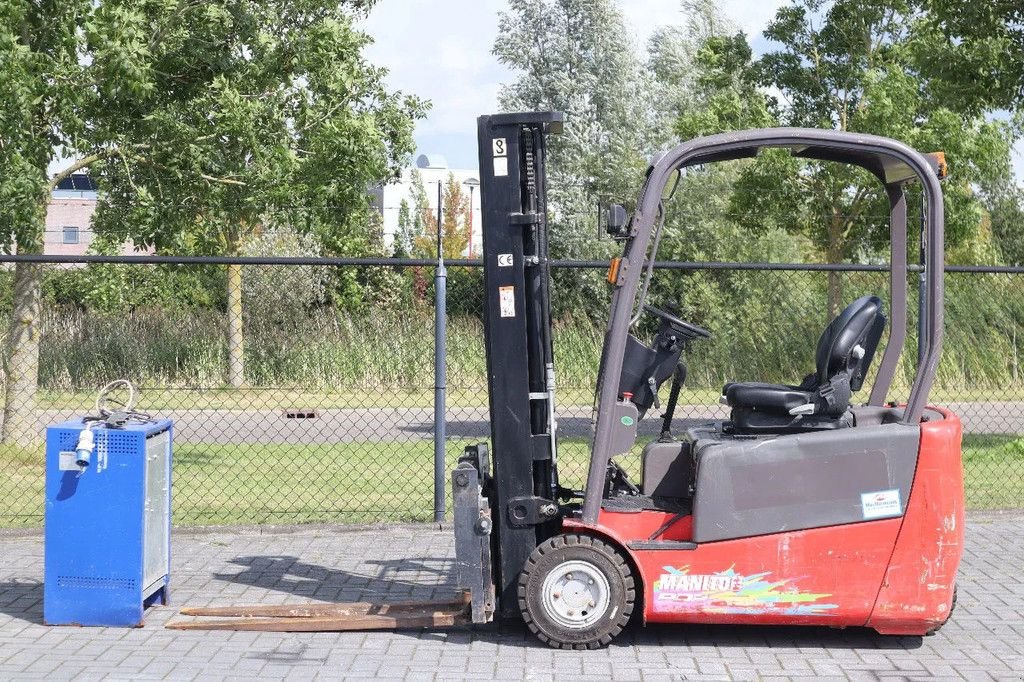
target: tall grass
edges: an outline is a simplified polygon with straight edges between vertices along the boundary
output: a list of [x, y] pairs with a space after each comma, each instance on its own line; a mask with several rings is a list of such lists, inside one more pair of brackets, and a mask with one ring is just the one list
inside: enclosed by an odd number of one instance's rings
[[[246, 314], [246, 382], [253, 386], [317, 388], [321, 387], [422, 388], [433, 385], [433, 312], [418, 305], [405, 311], [383, 310], [354, 315], [327, 308], [261, 317], [256, 311]], [[684, 316], [710, 329], [713, 339], [694, 342], [688, 353], [690, 387], [716, 389], [725, 381], [739, 379], [792, 382], [813, 370], [813, 354], [818, 335], [828, 320], [822, 273], [704, 272], [685, 275]], [[210, 309], [171, 310], [140, 308], [118, 314], [51, 307], [44, 314], [40, 366], [40, 385], [51, 390], [89, 389], [121, 375], [150, 386], [213, 387], [224, 384], [227, 374], [226, 325], [223, 314]], [[936, 385], [949, 391], [1007, 399], [1024, 384], [1018, 359], [1024, 349], [1024, 289], [1009, 275], [952, 274], [947, 278], [946, 343]], [[554, 329], [557, 372], [562, 387], [593, 387], [605, 329], [599, 315], [562, 311]], [[454, 313], [448, 320], [448, 382], [452, 387], [484, 387], [487, 381], [480, 316]], [[844, 302], [864, 293], [887, 291], [884, 272], [844, 274]], [[912, 324], [893, 394], [902, 398], [915, 371], [916, 335]], [[916, 297], [911, 295], [909, 318], [915, 320]], [[653, 301], [666, 294], [654, 291]], [[640, 336], [650, 331], [641, 325]]]
[[220, 384], [226, 375], [225, 326], [221, 315], [210, 309], [177, 310], [143, 309], [121, 314], [82, 311], [75, 308], [50, 307], [43, 314], [40, 354], [40, 383], [44, 388], [63, 389], [99, 386], [117, 377], [129, 377], [141, 382], [192, 387]]
[[[45, 313], [41, 347], [40, 384], [50, 390], [69, 390], [102, 384], [119, 375], [153, 386], [207, 387], [221, 385], [227, 377], [226, 326], [223, 316], [208, 310], [186, 312], [142, 308], [122, 315], [56, 308]], [[367, 387], [419, 388], [433, 384], [433, 316], [430, 311], [414, 310], [406, 314], [387, 313], [353, 316], [328, 309], [286, 319], [246, 321], [245, 359], [247, 383], [254, 386], [295, 387]], [[447, 335], [449, 383], [454, 386], [486, 386], [482, 323], [477, 317], [463, 315], [450, 318]], [[566, 321], [554, 325], [560, 371], [573, 382], [591, 381], [603, 334], [591, 324]]]

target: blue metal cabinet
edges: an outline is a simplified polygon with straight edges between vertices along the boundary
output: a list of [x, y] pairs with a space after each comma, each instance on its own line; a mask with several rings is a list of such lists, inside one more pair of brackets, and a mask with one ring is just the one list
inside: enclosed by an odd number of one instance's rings
[[80, 419], [47, 428], [46, 445], [44, 622], [51, 625], [63, 624], [136, 627], [142, 624], [144, 607], [155, 602], [168, 603], [172, 426], [171, 420], [130, 424], [121, 429], [94, 428], [95, 448], [91, 463], [83, 469], [75, 463], [75, 447], [85, 423]]

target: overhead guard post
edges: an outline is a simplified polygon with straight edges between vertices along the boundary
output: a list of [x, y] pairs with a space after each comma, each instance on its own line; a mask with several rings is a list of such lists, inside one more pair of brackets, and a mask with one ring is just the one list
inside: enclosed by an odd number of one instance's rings
[[907, 211], [906, 196], [901, 184], [891, 184], [885, 187], [890, 204], [890, 275], [889, 279], [890, 301], [890, 329], [888, 341], [868, 401], [869, 405], [881, 406], [885, 403], [905, 342], [907, 330]]

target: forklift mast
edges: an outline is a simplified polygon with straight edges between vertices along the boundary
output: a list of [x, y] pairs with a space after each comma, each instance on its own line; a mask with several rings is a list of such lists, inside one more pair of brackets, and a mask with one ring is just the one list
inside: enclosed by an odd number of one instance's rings
[[[551, 330], [546, 182], [545, 167], [547, 134], [561, 133], [563, 117], [561, 113], [514, 113], [479, 117], [478, 133], [485, 296], [484, 321], [493, 468], [493, 475], [484, 490], [488, 493], [492, 527], [491, 540], [493, 576], [500, 617], [519, 617], [515, 581], [534, 547], [559, 531], [554, 404], [555, 384]], [[487, 455], [475, 458], [482, 473], [486, 477]]]

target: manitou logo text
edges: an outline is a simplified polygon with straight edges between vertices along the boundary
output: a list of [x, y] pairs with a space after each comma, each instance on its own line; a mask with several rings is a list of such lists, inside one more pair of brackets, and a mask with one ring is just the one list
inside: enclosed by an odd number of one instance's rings
[[741, 575], [711, 575], [689, 574], [662, 574], [659, 580], [659, 591], [676, 592], [702, 592], [715, 593], [719, 592], [738, 591], [741, 586]]
[[794, 579], [772, 578], [769, 571], [746, 575], [735, 572], [734, 567], [712, 574], [690, 574], [688, 566], [679, 567], [665, 566], [663, 572], [653, 586], [654, 598], [653, 610], [657, 612], [695, 613], [761, 614], [769, 612], [791, 615], [828, 615], [837, 605], [820, 602], [829, 595], [801, 591], [797, 587]]

